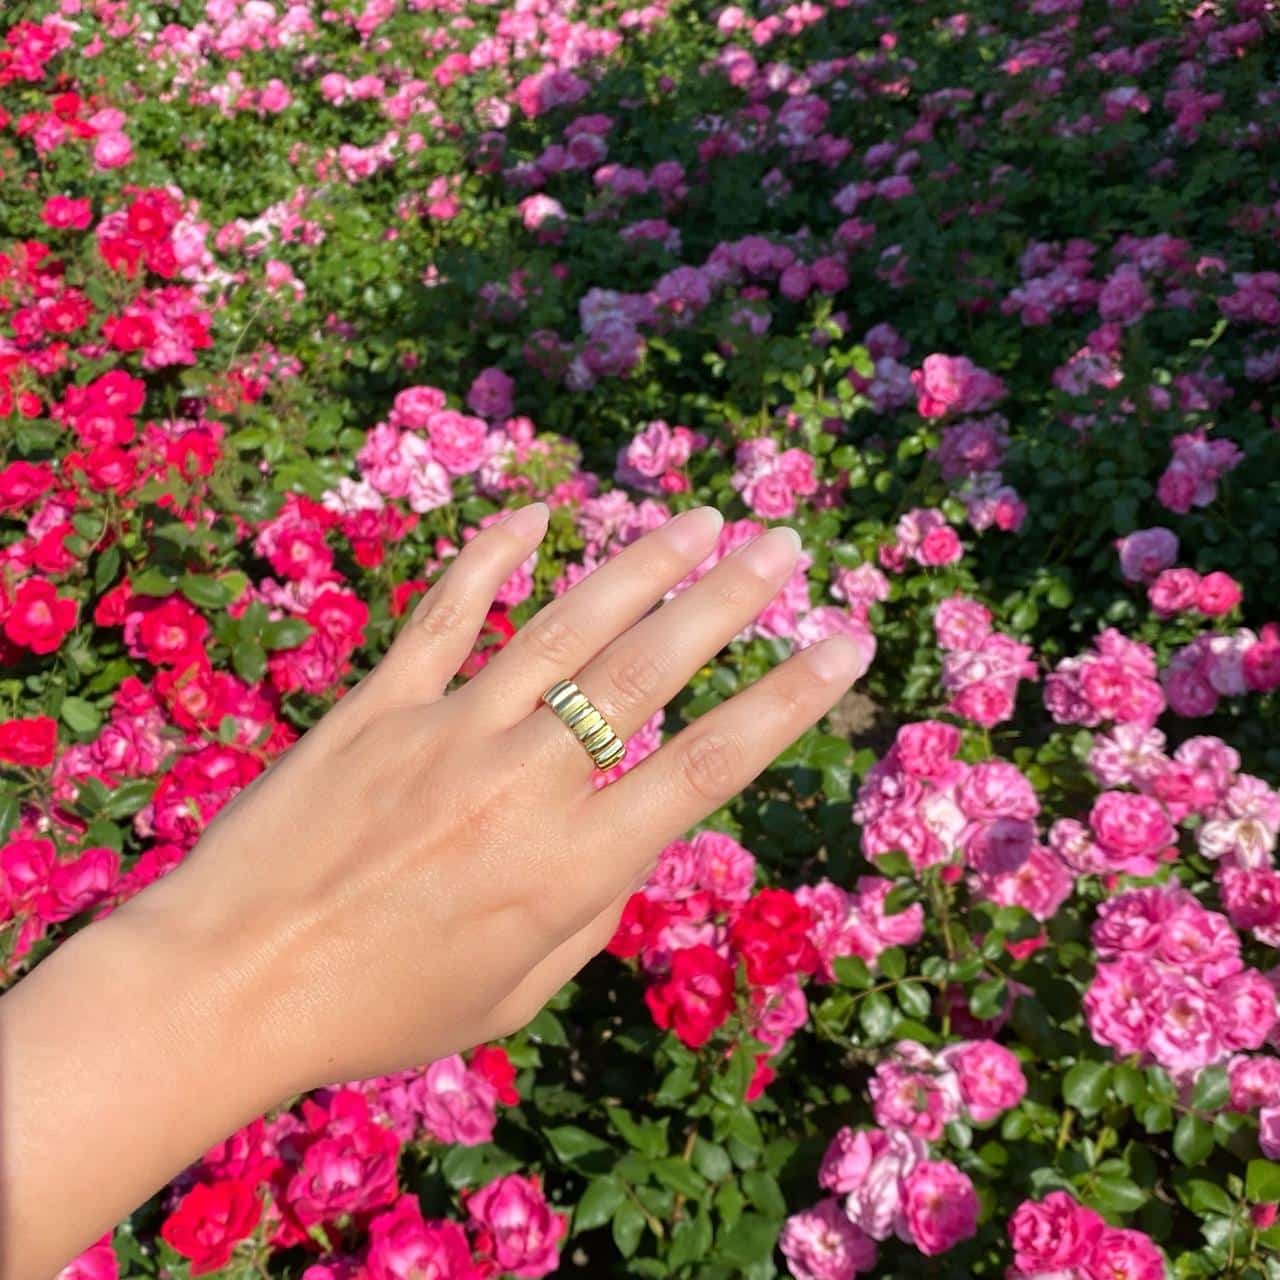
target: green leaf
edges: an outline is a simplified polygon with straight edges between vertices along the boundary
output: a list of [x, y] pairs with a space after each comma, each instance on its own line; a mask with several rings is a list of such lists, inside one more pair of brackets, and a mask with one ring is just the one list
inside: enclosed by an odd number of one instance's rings
[[674, 1068], [665, 1076], [655, 1098], [655, 1102], [663, 1106], [669, 1106], [688, 1096], [695, 1088], [696, 1078], [692, 1067], [682, 1065]]
[[566, 1047], [569, 1043], [561, 1021], [551, 1009], [544, 1007], [524, 1029], [525, 1036], [536, 1042], [556, 1047]]
[[1007, 987], [1004, 979], [996, 978], [978, 984], [968, 996], [969, 1009], [975, 1018], [988, 1019], [996, 1017], [1005, 1006]]
[[911, 863], [905, 852], [895, 850], [879, 856], [873, 859], [876, 866], [882, 874], [891, 878], [912, 874], [913, 870]]
[[217, 579], [208, 575], [197, 575], [188, 573], [183, 576], [178, 585], [181, 592], [190, 602], [202, 608], [211, 609], [221, 609], [231, 600], [231, 592]]
[[564, 1163], [573, 1163], [590, 1154], [611, 1150], [607, 1143], [589, 1132], [577, 1126], [567, 1125], [550, 1127], [544, 1130], [543, 1135], [549, 1143], [557, 1157]]
[[731, 1175], [733, 1166], [728, 1154], [722, 1146], [697, 1136], [695, 1140], [691, 1156], [693, 1166], [710, 1182], [719, 1183]]
[[709, 1214], [702, 1212], [697, 1212], [676, 1223], [671, 1235], [671, 1246], [666, 1259], [668, 1265], [673, 1271], [704, 1259], [710, 1249], [712, 1242], [712, 1231]]
[[615, 1244], [623, 1257], [630, 1257], [635, 1251], [645, 1227], [645, 1217], [640, 1208], [627, 1198], [618, 1207], [612, 1218], [612, 1236]]
[[266, 670], [266, 655], [262, 646], [256, 639], [242, 638], [232, 649], [232, 662], [237, 674], [249, 684], [255, 684], [261, 680]]
[[1206, 1111], [1219, 1111], [1226, 1103], [1230, 1094], [1229, 1080], [1226, 1067], [1222, 1064], [1204, 1069], [1197, 1077], [1193, 1092], [1192, 1103], [1195, 1108]]
[[645, 1155], [652, 1157], [665, 1155], [668, 1147], [664, 1126], [651, 1121], [637, 1122], [625, 1108], [607, 1104], [606, 1109], [615, 1130], [631, 1147]]
[[914, 884], [909, 882], [895, 886], [885, 897], [882, 909], [885, 915], [895, 915], [904, 911], [919, 898], [919, 888]]
[[1171, 1107], [1167, 1103], [1159, 1102], [1147, 1102], [1138, 1108], [1137, 1114], [1139, 1121], [1147, 1133], [1153, 1134], [1167, 1131], [1173, 1123]]
[[1132, 1108], [1147, 1097], [1147, 1081], [1143, 1072], [1127, 1064], [1119, 1064], [1113, 1068], [1112, 1086], [1117, 1097]]
[[4, 787], [0, 792], [0, 840], [4, 839], [17, 826], [20, 816], [20, 800], [17, 793]]
[[714, 1202], [716, 1210], [725, 1228], [732, 1227], [739, 1219], [745, 1204], [745, 1198], [736, 1181], [727, 1181], [721, 1185], [715, 1196]]
[[743, 1214], [733, 1226], [722, 1233], [720, 1241], [720, 1250], [728, 1262], [749, 1265], [769, 1257], [772, 1253], [782, 1224], [780, 1220], [767, 1218], [761, 1215], [749, 1212]]
[[1086, 1114], [1097, 1113], [1106, 1101], [1110, 1072], [1108, 1064], [1085, 1060], [1076, 1063], [1066, 1074], [1063, 1081], [1063, 1095], [1067, 1104]]
[[894, 1022], [894, 1014], [893, 1007], [888, 998], [883, 992], [873, 992], [860, 1003], [858, 1012], [859, 1022], [869, 1038], [874, 1041], [884, 1040], [889, 1035]]
[[96, 731], [102, 723], [102, 716], [96, 706], [82, 698], [72, 695], [63, 698], [58, 714], [70, 728], [77, 732], [91, 733]]
[[1260, 1204], [1280, 1203], [1280, 1163], [1262, 1159], [1256, 1159], [1249, 1162], [1246, 1175], [1246, 1196], [1251, 1203]]
[[861, 958], [856, 956], [838, 956], [832, 963], [832, 968], [838, 982], [843, 986], [856, 989], [865, 989], [872, 984], [872, 977], [869, 968]]
[[151, 779], [134, 779], [122, 783], [111, 789], [103, 807], [103, 812], [107, 817], [115, 819], [131, 816], [141, 810], [152, 797], [157, 783]]
[[1211, 1214], [1231, 1215], [1234, 1208], [1232, 1201], [1223, 1188], [1212, 1182], [1202, 1179], [1191, 1179], [1177, 1187], [1177, 1195], [1187, 1207], [1200, 1216]]
[[932, 1004], [928, 993], [924, 986], [915, 982], [904, 982], [897, 987], [897, 995], [900, 1006], [910, 1017], [922, 1019], [928, 1017]]
[[1202, 1163], [1213, 1150], [1214, 1142], [1212, 1126], [1189, 1112], [1183, 1114], [1175, 1127], [1172, 1146], [1175, 1154], [1184, 1165], [1197, 1165]]
[[880, 953], [877, 962], [880, 971], [890, 979], [897, 980], [904, 977], [906, 970], [906, 954], [900, 947], [888, 947]]
[[786, 1204], [777, 1180], [770, 1174], [762, 1170], [753, 1170], [744, 1174], [741, 1180], [743, 1189], [752, 1204], [764, 1214], [772, 1218], [783, 1218], [786, 1214]]
[[157, 569], [153, 567], [145, 570], [140, 574], [130, 580], [130, 587], [134, 594], [162, 597], [172, 594], [176, 588], [176, 583]]
[[105, 592], [114, 581], [120, 567], [121, 557], [119, 546], [113, 543], [98, 556], [94, 571], [94, 588], [99, 592]]
[[1103, 1208], [1118, 1213], [1131, 1213], [1145, 1202], [1147, 1194], [1130, 1179], [1118, 1174], [1104, 1174], [1096, 1178], [1094, 1185], [1094, 1201]]
[[573, 1217], [573, 1230], [575, 1234], [600, 1227], [610, 1220], [626, 1198], [625, 1191], [619, 1180], [611, 1176], [604, 1176], [591, 1181], [575, 1209]]
[[269, 650], [290, 649], [299, 646], [314, 630], [311, 624], [300, 618], [285, 618], [268, 622], [262, 627], [261, 638], [264, 646]]
[[675, 1191], [693, 1199], [700, 1197], [707, 1187], [706, 1181], [700, 1174], [678, 1157], [667, 1157], [653, 1161], [653, 1171], [658, 1180]]
[[118, 825], [106, 819], [100, 819], [88, 825], [81, 839], [81, 848], [98, 847], [109, 847], [120, 853], [123, 849], [123, 833]]

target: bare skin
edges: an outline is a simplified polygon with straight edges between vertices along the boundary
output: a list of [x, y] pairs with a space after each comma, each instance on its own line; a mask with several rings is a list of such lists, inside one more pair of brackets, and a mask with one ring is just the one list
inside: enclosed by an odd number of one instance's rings
[[611, 938], [628, 895], [644, 881], [662, 848], [730, 799], [839, 699], [866, 664], [858, 645], [841, 636], [799, 653], [686, 728], [609, 787], [592, 787], [593, 761], [539, 697], [557, 679], [573, 677], [625, 740], [770, 602], [790, 574], [800, 543], [791, 529], [773, 529], [654, 611], [651, 607], [710, 553], [722, 521], [710, 507], [688, 512], [638, 541], [536, 615], [475, 678], [446, 696], [447, 685], [471, 650], [496, 590], [536, 547], [546, 531], [547, 509], [538, 502], [478, 534], [430, 590], [376, 668], [215, 818], [183, 864], [105, 918], [78, 932], [0, 1000], [0, 1280], [45, 1280], [211, 1146], [280, 1101], [310, 1088], [408, 1068], [516, 1031]]

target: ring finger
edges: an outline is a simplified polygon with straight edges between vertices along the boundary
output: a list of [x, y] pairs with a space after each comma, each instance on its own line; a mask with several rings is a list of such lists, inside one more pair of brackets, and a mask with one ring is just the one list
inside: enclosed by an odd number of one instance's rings
[[[683, 688], [693, 674], [746, 627], [776, 595], [792, 571], [800, 549], [799, 536], [787, 526], [769, 530], [713, 567], [703, 578], [615, 639], [577, 675], [566, 671], [624, 741]], [[516, 757], [553, 752], [567, 766], [578, 768], [585, 783], [594, 767], [586, 751], [549, 707], [539, 707], [513, 730]]]

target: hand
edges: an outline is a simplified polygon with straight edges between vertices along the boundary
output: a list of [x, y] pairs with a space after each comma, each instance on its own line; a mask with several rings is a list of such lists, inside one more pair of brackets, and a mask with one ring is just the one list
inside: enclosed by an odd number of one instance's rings
[[792, 657], [753, 686], [708, 713], [605, 788], [592, 786], [593, 762], [539, 696], [560, 678], [574, 678], [625, 741], [768, 604], [792, 572], [800, 541], [790, 528], [769, 530], [654, 611], [650, 610], [710, 553], [723, 520], [711, 507], [686, 512], [624, 550], [534, 617], [465, 687], [445, 692], [473, 645], [497, 589], [536, 547], [547, 529], [548, 508], [537, 502], [477, 534], [429, 591], [378, 666], [213, 821], [183, 865], [115, 913], [160, 931], [177, 929], [221, 981], [220, 995], [250, 1052], [272, 1071], [278, 1096], [414, 1066], [520, 1029], [611, 938], [627, 896], [643, 882], [663, 846], [733, 797], [843, 694], [869, 657], [848, 637], [830, 639]]

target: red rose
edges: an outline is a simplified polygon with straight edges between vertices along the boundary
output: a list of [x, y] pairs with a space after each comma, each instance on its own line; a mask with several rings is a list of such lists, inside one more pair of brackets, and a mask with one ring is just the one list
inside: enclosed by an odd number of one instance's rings
[[52, 583], [42, 578], [27, 578], [18, 586], [11, 610], [4, 622], [4, 632], [13, 643], [37, 653], [50, 653], [58, 648], [66, 634], [75, 626], [79, 606], [73, 598], [59, 598]]
[[818, 955], [809, 937], [812, 919], [808, 909], [800, 905], [789, 891], [781, 889], [763, 889], [746, 903], [730, 927], [730, 942], [745, 960], [748, 980], [757, 985], [772, 986], [791, 974], [800, 971], [812, 973], [817, 966]]
[[47, 463], [33, 463], [17, 460], [0, 470], [0, 510], [12, 513], [32, 504], [55, 484], [55, 475]]
[[497, 1045], [486, 1045], [475, 1049], [469, 1064], [470, 1070], [488, 1080], [497, 1089], [499, 1100], [505, 1105], [515, 1105], [519, 1100], [519, 1094], [514, 1085], [517, 1073], [514, 1065], [503, 1048]]
[[674, 952], [667, 981], [649, 987], [644, 996], [657, 1025], [664, 1029], [673, 1028], [680, 1039], [691, 1048], [701, 1047], [728, 1017], [735, 1005], [734, 972], [732, 966], [707, 944], [698, 944]]
[[156, 666], [175, 664], [188, 658], [194, 650], [198, 651], [209, 629], [208, 620], [183, 598], [173, 594], [145, 612], [138, 627], [137, 637], [144, 656]]
[[40, 768], [47, 767], [53, 761], [57, 735], [56, 721], [52, 717], [40, 715], [33, 718], [10, 720], [0, 725], [0, 761]]
[[263, 1205], [253, 1186], [239, 1179], [208, 1184], [197, 1184], [181, 1201], [176, 1210], [161, 1226], [160, 1236], [179, 1253], [191, 1260], [191, 1275], [199, 1275], [226, 1265], [236, 1244], [248, 1237], [259, 1221]]
[[615, 933], [605, 949], [610, 954], [620, 958], [628, 958], [636, 956], [652, 943], [661, 929], [668, 923], [670, 916], [664, 904], [655, 901], [642, 892], [632, 894], [625, 905]]

